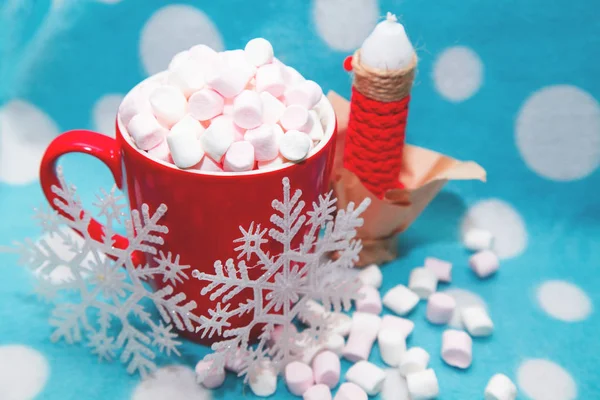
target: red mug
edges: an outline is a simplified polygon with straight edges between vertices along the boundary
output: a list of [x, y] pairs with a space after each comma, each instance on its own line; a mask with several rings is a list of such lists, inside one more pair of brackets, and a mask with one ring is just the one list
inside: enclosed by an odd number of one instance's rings
[[[267, 226], [274, 211], [271, 206], [272, 199], [282, 199], [283, 190], [282, 179], [288, 176], [292, 190], [302, 189], [302, 198], [308, 206], [329, 189], [329, 182], [333, 161], [337, 129], [334, 110], [324, 95], [318, 108], [325, 126], [325, 137], [316, 147], [310, 157], [300, 163], [286, 165], [278, 169], [252, 171], [240, 173], [217, 173], [179, 169], [173, 165], [151, 158], [133, 144], [118, 115], [116, 121], [116, 139], [86, 130], [69, 131], [57, 137], [48, 147], [43, 157], [40, 168], [41, 187], [50, 205], [59, 212], [54, 203], [56, 195], [51, 188], [59, 185], [56, 169], [58, 159], [64, 154], [76, 152], [92, 155], [108, 166], [117, 185], [127, 196], [131, 209], [141, 210], [142, 204], [147, 204], [152, 212], [164, 203], [168, 208], [161, 221], [169, 230], [160, 249], [180, 256], [180, 263], [204, 273], [213, 274], [215, 260], [237, 259], [233, 240], [241, 237], [240, 227], [247, 229], [253, 221]], [[191, 272], [188, 279], [176, 285], [175, 290], [183, 293], [198, 305], [194, 312], [197, 316], [208, 315], [208, 310], [214, 308], [218, 301], [210, 301], [209, 295], [203, 296], [199, 293], [207, 283], [191, 277]], [[201, 339], [198, 333], [180, 332], [186, 338], [208, 345], [220, 339], [216, 336]], [[100, 241], [103, 233], [101, 224], [93, 219], [88, 230], [92, 238]], [[137, 252], [134, 256], [134, 265], [149, 263], [155, 265], [154, 256]], [[252, 314], [230, 320], [232, 328], [246, 326], [251, 320]], [[253, 291], [243, 291], [230, 301], [234, 304], [248, 300]], [[281, 246], [271, 240], [265, 249], [272, 254], [281, 254]], [[125, 248], [128, 244], [126, 237], [116, 236], [115, 247]], [[261, 273], [261, 268], [250, 268], [249, 273], [250, 279], [257, 279]], [[151, 283], [156, 290], [167, 284], [158, 279]]]

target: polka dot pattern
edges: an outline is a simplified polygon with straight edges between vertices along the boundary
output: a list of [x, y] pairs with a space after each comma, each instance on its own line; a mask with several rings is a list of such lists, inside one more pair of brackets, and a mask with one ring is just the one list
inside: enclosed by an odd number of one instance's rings
[[434, 64], [433, 75], [434, 84], [439, 94], [448, 100], [454, 102], [461, 102], [473, 96], [479, 89], [482, 84], [483, 78], [483, 65], [478, 55], [471, 48], [460, 46], [447, 48], [440, 54]]
[[485, 302], [481, 297], [476, 294], [464, 289], [453, 288], [443, 291], [447, 294], [453, 297], [456, 302], [456, 307], [452, 317], [448, 324], [451, 328], [462, 329], [463, 327], [461, 316], [461, 310], [468, 307], [479, 306], [487, 309], [487, 306]]
[[45, 357], [38, 351], [30, 347], [22, 345], [4, 345], [0, 347], [0, 398], [4, 400], [22, 400], [31, 399], [40, 394], [45, 386], [50, 374], [49, 364]]
[[547, 281], [538, 287], [537, 292], [537, 299], [541, 307], [547, 314], [556, 319], [568, 322], [575, 322], [584, 320], [592, 313], [592, 304], [587, 294], [577, 286], [568, 282], [562, 281]]
[[170, 399], [209, 400], [213, 399], [211, 393], [196, 382], [196, 377], [195, 373], [192, 369], [181, 366], [174, 365], [159, 369], [152, 375], [137, 386], [131, 398], [133, 400], [163, 400]]
[[93, 108], [93, 120], [95, 129], [99, 132], [111, 137], [115, 137], [115, 122], [118, 109], [122, 101], [124, 96], [120, 94], [108, 94], [99, 99], [95, 104]]
[[577, 398], [577, 387], [573, 379], [567, 371], [557, 364], [551, 361], [543, 359], [532, 359], [524, 362], [520, 365], [517, 374], [518, 384], [523, 393], [533, 400], [572, 400]]

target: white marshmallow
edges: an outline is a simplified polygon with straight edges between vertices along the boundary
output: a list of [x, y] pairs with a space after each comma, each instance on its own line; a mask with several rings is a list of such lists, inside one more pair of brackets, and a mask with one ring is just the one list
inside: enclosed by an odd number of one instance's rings
[[411, 374], [421, 371], [425, 370], [429, 362], [430, 358], [429, 354], [423, 349], [419, 347], [411, 347], [405, 352], [400, 361], [399, 370], [401, 375], [405, 377]]
[[318, 384], [311, 387], [303, 393], [303, 400], [331, 400], [332, 396], [329, 387], [323, 384]]
[[203, 44], [199, 44], [194, 46], [189, 49], [189, 58], [199, 62], [203, 65], [203, 71], [205, 68], [205, 66], [210, 65], [218, 61], [219, 55], [220, 54], [208, 46]]
[[374, 264], [370, 264], [369, 266], [365, 267], [359, 272], [358, 277], [363, 284], [372, 286], [378, 289], [380, 288], [382, 283], [383, 277], [380, 269], [378, 265]]
[[388, 365], [394, 367], [398, 367], [402, 357], [406, 351], [406, 343], [405, 338], [400, 331], [390, 329], [381, 329], [378, 334], [377, 338], [382, 360]]
[[426, 299], [433, 293], [437, 290], [437, 286], [438, 280], [436, 274], [432, 271], [423, 267], [419, 267], [412, 270], [410, 274], [409, 283], [408, 287], [422, 299]]
[[204, 77], [203, 73], [201, 71], [201, 66], [199, 66], [197, 61], [191, 60], [187, 60], [171, 70], [170, 71], [167, 79], [167, 83], [172, 86], [176, 87], [183, 93], [186, 98], [188, 98], [195, 92], [201, 89], [205, 86]]
[[302, 354], [301, 361], [306, 364], [310, 365], [313, 361], [315, 357], [323, 351], [325, 350], [324, 345], [322, 344], [314, 344], [309, 346], [308, 346], [303, 349]]
[[274, 53], [273, 47], [269, 41], [263, 38], [256, 38], [249, 41], [246, 45], [244, 51], [245, 55], [249, 62], [258, 67], [269, 63], [273, 61]]
[[472, 339], [466, 332], [458, 330], [449, 329], [445, 331], [442, 336], [442, 341], [441, 356], [444, 362], [451, 366], [462, 369], [466, 369], [471, 365], [472, 359]]
[[462, 321], [464, 326], [471, 336], [476, 337], [482, 337], [491, 335], [494, 327], [493, 323], [486, 310], [480, 306], [472, 306], [461, 309], [461, 315]]
[[280, 97], [284, 94], [286, 87], [281, 66], [276, 64], [268, 64], [258, 68], [255, 78], [256, 92], [267, 92], [276, 97]]
[[269, 161], [275, 159], [279, 153], [279, 148], [273, 125], [263, 124], [257, 128], [249, 130], [245, 133], [244, 138], [247, 142], [251, 143], [255, 150], [254, 156], [257, 161]]
[[282, 115], [286, 108], [284, 104], [279, 100], [271, 94], [267, 92], [261, 92], [259, 96], [260, 96], [262, 102], [263, 112], [263, 123], [268, 124], [276, 124], [280, 119]]
[[228, 357], [225, 362], [225, 369], [236, 374], [242, 370], [244, 362], [244, 355], [246, 355], [247, 351], [240, 348], [238, 348], [234, 356]]
[[319, 353], [312, 362], [312, 367], [314, 375], [314, 380], [316, 384], [325, 384], [331, 389], [335, 387], [339, 383], [341, 366], [339, 357], [333, 352], [325, 350]]
[[346, 314], [337, 312], [333, 312], [327, 315], [329, 315], [332, 332], [340, 335], [343, 337], [348, 336], [352, 328], [353, 324], [353, 319]]
[[419, 296], [405, 286], [400, 284], [394, 287], [387, 292], [382, 299], [385, 306], [397, 314], [403, 316], [411, 312], [418, 303], [419, 301]]
[[310, 325], [313, 316], [320, 317], [324, 316], [327, 312], [323, 306], [323, 305], [312, 299], [308, 299], [305, 303], [305, 308], [307, 311], [306, 315], [300, 315], [299, 318], [304, 324]]
[[343, 336], [339, 334], [335, 333], [330, 333], [327, 337], [326, 342], [325, 340], [324, 348], [333, 352], [339, 357], [342, 355], [345, 344], [345, 340]]
[[204, 156], [204, 152], [201, 144], [198, 138], [204, 129], [200, 123], [190, 116], [186, 116], [174, 125], [167, 136], [167, 140], [174, 163], [180, 168], [189, 168], [199, 163]]
[[144, 112], [134, 116], [127, 126], [127, 130], [138, 148], [142, 150], [149, 150], [160, 144], [165, 138], [168, 132], [157, 120], [150, 112]]
[[250, 388], [255, 395], [259, 397], [267, 397], [273, 395], [277, 388], [277, 374], [274, 368], [270, 364], [266, 363], [264, 364], [266, 365], [255, 368], [249, 372], [249, 384]]
[[385, 377], [385, 373], [382, 369], [367, 361], [359, 361], [348, 369], [346, 373], [346, 380], [359, 386], [370, 396], [375, 396], [381, 391]]
[[490, 250], [484, 250], [475, 254], [470, 257], [469, 262], [471, 268], [479, 278], [486, 278], [492, 275], [498, 270], [499, 266], [499, 260], [495, 253]]
[[147, 151], [149, 156], [155, 159], [170, 163], [174, 163], [173, 162], [167, 140], [165, 139], [158, 145]]
[[205, 74], [205, 80], [206, 84], [226, 98], [233, 98], [242, 92], [252, 77], [251, 72], [247, 69], [245, 65], [233, 63], [229, 64], [225, 59], [227, 57], [222, 57], [207, 68]]
[[125, 126], [127, 126], [133, 117], [138, 114], [145, 113], [152, 113], [152, 108], [149, 101], [147, 96], [145, 96], [142, 89], [138, 87], [129, 94], [119, 106], [119, 117]]
[[171, 60], [168, 66], [169, 71], [173, 70], [184, 63], [190, 59], [190, 53], [188, 50], [184, 50], [174, 55]]
[[241, 172], [253, 170], [255, 160], [254, 157], [254, 148], [250, 142], [244, 141], [238, 141], [231, 144], [224, 157], [223, 166], [224, 164], [224, 170], [228, 172]]
[[360, 51], [361, 59], [361, 63], [372, 68], [384, 70], [398, 70], [408, 67], [412, 61], [414, 56], [414, 50], [406, 34], [404, 27], [398, 22], [395, 15], [388, 13], [386, 20], [379, 23], [363, 43]]
[[456, 308], [456, 302], [454, 298], [446, 293], [436, 292], [429, 297], [427, 305], [426, 316], [429, 321], [434, 324], [445, 324], [450, 321]]
[[235, 128], [232, 120], [225, 116], [221, 116], [212, 120], [210, 125], [200, 137], [200, 141], [205, 152], [215, 161], [219, 162], [234, 141], [235, 133]]
[[189, 112], [193, 117], [200, 121], [206, 121], [219, 115], [223, 112], [224, 106], [224, 98], [212, 89], [205, 88], [198, 91], [191, 95], [188, 102]]
[[317, 105], [321, 99], [323, 95], [322, 89], [315, 81], [305, 80], [297, 83], [287, 89], [284, 94], [286, 105], [300, 105], [307, 109], [311, 109]]
[[210, 370], [213, 363], [214, 362], [201, 360], [197, 364], [195, 368], [196, 376], [198, 383], [203, 385], [206, 389], [214, 389], [220, 387], [224, 383], [225, 377], [225, 370], [221, 368], [217, 370], [215, 369]]
[[258, 93], [248, 90], [243, 90], [235, 99], [233, 105], [233, 112], [232, 114], [234, 123], [239, 126], [245, 129], [252, 129], [261, 125], [262, 121], [262, 103]]
[[258, 161], [257, 164], [257, 168], [260, 170], [265, 170], [274, 169], [279, 167], [285, 163], [284, 159], [280, 157], [276, 157], [275, 159], [268, 161]]
[[312, 146], [312, 141], [306, 133], [295, 130], [290, 130], [281, 138], [279, 151], [284, 158], [293, 162], [299, 162], [305, 159], [308, 155]]
[[382, 306], [380, 294], [378, 290], [374, 287], [365, 285], [358, 290], [359, 298], [355, 302], [355, 307], [356, 311], [370, 313], [379, 315], [382, 311]]
[[439, 384], [435, 372], [431, 369], [421, 371], [411, 374], [406, 377], [408, 390], [412, 400], [428, 400], [436, 398], [439, 394]]
[[360, 312], [354, 312], [352, 317], [352, 321], [351, 332], [358, 331], [362, 332], [373, 338], [375, 338], [381, 326], [382, 318], [376, 315], [368, 313]]
[[155, 89], [150, 96], [149, 99], [154, 114], [160, 123], [170, 128], [178, 122], [178, 121], [184, 117], [187, 111], [187, 102], [186, 98], [180, 90], [174, 86], [164, 85]]
[[292, 67], [283, 65], [280, 61], [279, 63], [283, 69], [283, 74], [285, 82], [287, 86], [292, 86], [298, 83], [302, 82], [306, 80], [297, 70]]
[[311, 128], [309, 132], [309, 137], [314, 141], [321, 141], [324, 137], [324, 130], [319, 117], [316, 111], [313, 110], [309, 111], [310, 123]]
[[424, 267], [430, 270], [435, 273], [437, 277], [439, 282], [444, 282], [448, 283], [451, 282], [452, 263], [432, 257], [427, 257], [425, 260]]
[[218, 164], [213, 160], [209, 157], [203, 157], [203, 158], [200, 163], [194, 166], [193, 168], [197, 170], [208, 172], [223, 172], [223, 170], [219, 164]]
[[284, 374], [287, 387], [291, 393], [297, 396], [301, 396], [313, 385], [314, 381], [313, 372], [310, 366], [301, 362], [293, 361], [286, 366]]
[[517, 387], [506, 375], [502, 374], [495, 374], [489, 381], [485, 389], [484, 394], [484, 400], [515, 400], [517, 395]]
[[368, 400], [368, 397], [365, 391], [359, 386], [353, 383], [349, 382], [344, 382], [339, 388], [333, 400]]
[[344, 349], [342, 353], [343, 357], [353, 362], [368, 359], [381, 324], [381, 318], [373, 314], [354, 312], [352, 320], [352, 327]]
[[493, 240], [493, 234], [487, 230], [475, 228], [470, 228], [472, 229], [468, 229], [463, 238], [463, 243], [466, 248], [472, 251], [476, 251], [487, 250], [491, 248]]
[[304, 107], [299, 105], [291, 105], [286, 108], [281, 116], [280, 121], [281, 126], [287, 131], [292, 130], [298, 130], [306, 133], [309, 132], [312, 127], [312, 120], [310, 117], [309, 111]]
[[406, 339], [412, 332], [414, 328], [414, 322], [408, 319], [403, 318], [388, 314], [383, 316], [381, 323], [380, 330], [393, 330], [401, 334], [402, 337]]

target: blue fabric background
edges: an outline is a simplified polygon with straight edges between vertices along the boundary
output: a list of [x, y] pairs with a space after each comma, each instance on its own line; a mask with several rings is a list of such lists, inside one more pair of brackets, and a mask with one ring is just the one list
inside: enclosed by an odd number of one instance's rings
[[[195, 28], [191, 43], [173, 33], [156, 46], [170, 55], [198, 41], [221, 41], [226, 49], [241, 48], [252, 37], [263, 36], [272, 42], [278, 57], [324, 87], [349, 97], [351, 79], [340, 66], [374, 25], [368, 10], [382, 17], [388, 10], [399, 14], [420, 56], [407, 133], [410, 142], [462, 159], [473, 159], [486, 168], [490, 183], [451, 183], [401, 239], [402, 258], [384, 267], [384, 291], [407, 279], [411, 268], [421, 265], [426, 256], [436, 256], [454, 262], [454, 280], [449, 289], [462, 288], [483, 298], [497, 327], [492, 338], [474, 341], [474, 363], [466, 372], [446, 367], [439, 358], [441, 328], [429, 325], [424, 318], [424, 303], [411, 317], [417, 324], [410, 343], [428, 349], [440, 383], [441, 399], [480, 399], [487, 380], [496, 372], [505, 373], [525, 388], [518, 397], [544, 400], [599, 399], [600, 318], [594, 308], [600, 301], [600, 170], [600, 121], [598, 68], [600, 41], [600, 4], [596, 1], [567, 1], [386, 0], [222, 1], [180, 1], [202, 11], [212, 23], [220, 39]], [[148, 66], [161, 64], [139, 49], [144, 27], [153, 14], [172, 3], [167, 1], [143, 0], [3, 0], [0, 7], [0, 246], [40, 235], [31, 218], [33, 208], [44, 203], [37, 177], [20, 173], [24, 163], [34, 167], [50, 135], [73, 128], [107, 129], [111, 118], [94, 117], [97, 103], [104, 95], [122, 95], [148, 75]], [[128, 376], [120, 363], [99, 363], [86, 347], [49, 343], [48, 308], [33, 298], [31, 274], [17, 266], [14, 254], [0, 254], [0, 347], [13, 344], [27, 345], [43, 354], [49, 364], [50, 376], [38, 399], [131, 399], [140, 378]], [[503, 258], [500, 273], [484, 282], [476, 279], [467, 266], [468, 254], [460, 244], [460, 223], [470, 207], [489, 199], [502, 201], [483, 208], [480, 224], [498, 234], [498, 245], [510, 251], [519, 239], [522, 250]], [[86, 203], [90, 204], [96, 189], [113, 185], [106, 167], [90, 157], [66, 156], [63, 163], [68, 181], [75, 183]], [[555, 318], [539, 304], [539, 287], [552, 279], [567, 282], [583, 292], [566, 291], [563, 308], [568, 316], [588, 307], [580, 316]], [[543, 359], [558, 365], [568, 374], [565, 382], [541, 371], [535, 380], [521, 368], [531, 359]], [[241, 384], [229, 376], [225, 388], [212, 393], [215, 399], [243, 398]], [[162, 362], [193, 365], [207, 350], [187, 344], [183, 359]], [[466, 46], [476, 58], [452, 57], [438, 63], [447, 48]], [[523, 109], [534, 93], [541, 93], [541, 106], [527, 114]], [[553, 98], [539, 91], [557, 85], [570, 85]], [[528, 388], [540, 384], [556, 389], [545, 395]], [[318, 12], [330, 21], [325, 30], [314, 22]], [[281, 383], [276, 398], [292, 398]], [[504, 220], [505, 210], [513, 210], [517, 218]], [[41, 113], [51, 121], [45, 124], [33, 117]], [[470, 66], [476, 69], [466, 77], [459, 72]], [[381, 363], [377, 349], [371, 361]], [[473, 79], [480, 64], [481, 80]], [[523, 138], [518, 141], [521, 115]], [[178, 30], [164, 24], [164, 32]], [[188, 398], [204, 399], [200, 392]], [[246, 389], [245, 398], [254, 398]]]

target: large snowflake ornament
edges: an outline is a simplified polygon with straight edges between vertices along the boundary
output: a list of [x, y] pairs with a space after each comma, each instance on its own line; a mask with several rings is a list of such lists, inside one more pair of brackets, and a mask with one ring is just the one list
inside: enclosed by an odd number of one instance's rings
[[[201, 273], [195, 269], [191, 275], [207, 284], [201, 293], [218, 302], [215, 308], [202, 318], [198, 330], [203, 336], [221, 335], [223, 340], [212, 345], [214, 352], [205, 357], [215, 370], [237, 362], [238, 375], [248, 380], [254, 370], [268, 364], [280, 372], [289, 362], [302, 358], [303, 352], [320, 345], [325, 341], [335, 323], [336, 313], [349, 308], [352, 300], [358, 297], [359, 281], [348, 272], [357, 260], [362, 247], [360, 241], [355, 239], [356, 229], [364, 223], [360, 215], [371, 202], [366, 198], [356, 209], [351, 202], [346, 210], [337, 210], [331, 192], [312, 204], [312, 210], [303, 214], [305, 203], [300, 200], [302, 193], [298, 189], [291, 195], [289, 179], [283, 178], [283, 201], [275, 200], [271, 204], [275, 212], [271, 217], [272, 229], [267, 229], [252, 223], [248, 229], [239, 228], [243, 236], [236, 241], [237, 262], [231, 259], [215, 262], [215, 274]], [[230, 325], [231, 319], [252, 312], [252, 322], [247, 326], [235, 328]], [[263, 249], [271, 240], [280, 243], [284, 249], [280, 255], [272, 256]], [[235, 305], [230, 303], [231, 298], [245, 290], [251, 290], [253, 294], [249, 300]], [[298, 333], [292, 324], [297, 319], [310, 322], [307, 328]], [[248, 272], [251, 268], [260, 268], [263, 272], [258, 279], [250, 279]], [[311, 306], [315, 301], [321, 303], [328, 312], [318, 312]], [[281, 330], [278, 340], [273, 343], [269, 340], [278, 325]], [[251, 344], [252, 331], [261, 331], [256, 344]], [[253, 265], [246, 265], [251, 259], [256, 260]]]
[[[123, 211], [126, 207], [114, 189], [109, 193], [102, 191], [94, 205], [99, 210], [97, 215], [106, 221], [102, 241], [93, 240], [88, 231], [92, 216], [84, 210], [74, 187], [66, 184], [59, 169], [60, 187], [52, 187], [56, 196], [55, 205], [63, 212], [39, 211], [35, 217], [45, 234], [54, 241], [57, 237], [73, 256], [69, 258], [58, 252], [44, 239], [36, 241], [28, 240], [16, 246], [23, 264], [35, 272], [39, 279], [38, 293], [56, 302], [49, 322], [53, 329], [51, 341], [63, 340], [71, 344], [87, 338], [87, 344], [100, 359], [110, 360], [119, 355], [122, 363], [127, 364], [128, 373], [139, 372], [143, 377], [156, 368], [155, 359], [158, 353], [179, 354], [177, 347], [180, 343], [174, 329], [193, 331], [200, 319], [191, 312], [197, 307], [195, 301], [187, 301], [184, 293], [176, 293], [174, 287], [188, 277], [186, 271], [191, 267], [179, 264], [179, 257], [158, 250], [163, 243], [162, 235], [168, 232], [168, 228], [158, 222], [168, 209], [162, 204], [152, 215], [147, 205], [143, 205], [140, 212], [133, 210], [129, 219]], [[117, 224], [124, 224], [129, 246], [123, 249], [112, 246]], [[134, 265], [132, 256], [138, 251], [154, 255], [156, 264]], [[51, 278], [55, 269], [68, 267], [68, 278], [57, 282]], [[155, 291], [146, 284], [151, 279], [160, 280], [167, 285]], [[65, 226], [82, 233], [83, 241], [75, 240]], [[147, 307], [151, 302], [158, 311], [161, 318], [154, 318]]]

